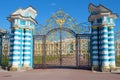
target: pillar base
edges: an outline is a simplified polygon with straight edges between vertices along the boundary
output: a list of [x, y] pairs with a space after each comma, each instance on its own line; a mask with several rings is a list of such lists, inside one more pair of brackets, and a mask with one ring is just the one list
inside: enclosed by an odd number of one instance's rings
[[24, 64], [22, 68], [22, 70], [29, 70], [34, 69], [30, 67], [29, 64]]
[[29, 64], [23, 64], [23, 67], [30, 67]]
[[31, 67], [27, 65], [23, 65], [22, 67], [14, 66], [9, 66], [8, 69], [10, 71], [25, 71], [33, 69]]
[[110, 72], [110, 67], [108, 66], [102, 66], [101, 68], [101, 72]]
[[7, 69], [10, 71], [18, 71], [20, 69], [18, 67], [12, 66]]
[[117, 71], [117, 67], [114, 65], [110, 65], [110, 72], [112, 72]]
[[34, 68], [28, 67], [23, 66], [21, 69], [26, 71], [29, 70], [33, 69]]
[[112, 69], [117, 67], [114, 65], [110, 65], [111, 70]]
[[91, 70], [92, 68], [92, 71], [99, 71], [99, 67], [97, 66], [92, 66]]
[[23, 67], [19, 68], [15, 67], [11, 67], [10, 66], [9, 71], [25, 71], [33, 69], [29, 67]]

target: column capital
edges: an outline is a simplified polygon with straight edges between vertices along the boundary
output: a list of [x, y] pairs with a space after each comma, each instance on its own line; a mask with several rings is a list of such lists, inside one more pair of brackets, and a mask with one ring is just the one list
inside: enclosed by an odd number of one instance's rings
[[102, 24], [99, 26], [104, 27], [102, 26], [107, 26], [107, 24]]
[[108, 26], [108, 28], [114, 28], [114, 26]]
[[18, 29], [20, 29], [20, 27], [18, 26], [14, 27], [11, 27], [11, 30]]
[[93, 29], [95, 29], [99, 26], [92, 26]]
[[98, 27], [100, 28], [104, 27], [113, 28], [115, 27], [111, 25], [111, 26], [106, 24], [102, 24]]
[[24, 30], [32, 30], [29, 28], [24, 28]]

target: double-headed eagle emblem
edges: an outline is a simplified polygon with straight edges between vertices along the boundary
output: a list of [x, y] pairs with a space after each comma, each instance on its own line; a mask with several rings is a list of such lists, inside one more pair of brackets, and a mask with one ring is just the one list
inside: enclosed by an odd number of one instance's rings
[[65, 19], [56, 19], [56, 21], [61, 27], [65, 21]]

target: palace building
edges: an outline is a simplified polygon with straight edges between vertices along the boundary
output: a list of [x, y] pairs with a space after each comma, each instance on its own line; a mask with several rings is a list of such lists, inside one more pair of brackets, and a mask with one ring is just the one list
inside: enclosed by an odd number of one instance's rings
[[[75, 46], [76, 48], [75, 43], [75, 39], [71, 38], [72, 39], [66, 39], [62, 40], [62, 52], [63, 50], [62, 54], [65, 55], [72, 54], [72, 53], [76, 54], [75, 51], [76, 53]], [[50, 42], [52, 41], [47, 41], [46, 44], [46, 53], [47, 51], [46, 55], [51, 55], [49, 54], [54, 55], [60, 54], [59, 53], [60, 48], [59, 44], [60, 46], [60, 41], [56, 41]], [[89, 48], [89, 39], [80, 39], [79, 43], [80, 41], [80, 48], [79, 46], [81, 55], [86, 54], [88, 54], [89, 50], [88, 46]], [[42, 41], [34, 41], [34, 55], [42, 55], [43, 51], [42, 53]]]

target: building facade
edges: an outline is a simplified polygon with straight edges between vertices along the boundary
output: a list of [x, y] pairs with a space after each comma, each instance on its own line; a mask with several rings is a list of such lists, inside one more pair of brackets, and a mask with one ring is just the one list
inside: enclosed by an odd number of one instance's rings
[[[70, 39], [66, 39], [62, 40], [62, 55], [74, 54], [72, 53], [76, 54], [76, 48], [75, 50], [76, 45], [75, 47], [76, 41], [76, 40], [72, 38]], [[47, 41], [46, 44], [46, 55], [55, 55], [59, 54], [60, 46], [60, 41], [56, 41], [50, 42], [52, 41]], [[89, 39], [81, 39], [79, 40], [80, 46], [79, 48], [81, 49], [79, 49], [80, 51], [79, 50], [80, 54], [81, 55], [90, 53], [89, 52]], [[42, 41], [38, 40], [37, 40], [35, 41], [34, 42], [34, 55], [41, 55], [42, 57], [42, 48], [43, 44]]]

